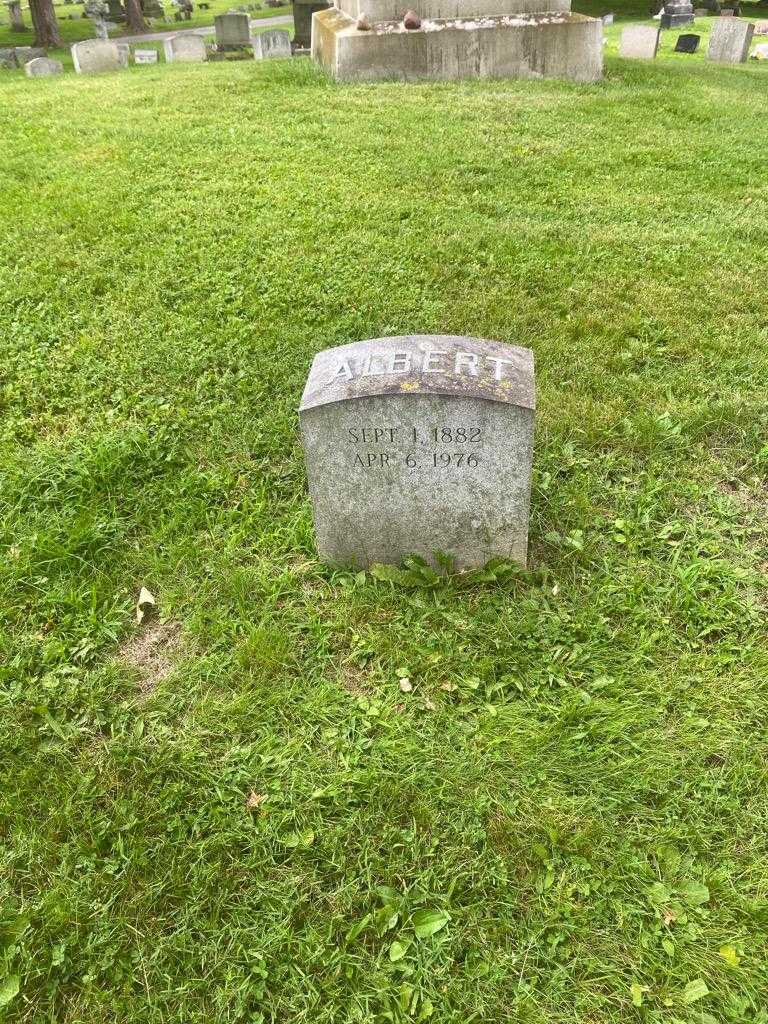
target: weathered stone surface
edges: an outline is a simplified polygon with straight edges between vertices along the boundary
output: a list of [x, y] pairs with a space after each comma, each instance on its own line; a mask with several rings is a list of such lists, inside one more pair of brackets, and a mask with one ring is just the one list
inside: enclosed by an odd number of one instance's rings
[[31, 60], [41, 57], [45, 57], [46, 53], [45, 49], [40, 47], [24, 46], [15, 47], [16, 60], [19, 67], [22, 67]]
[[621, 57], [637, 59], [654, 59], [657, 53], [661, 29], [656, 26], [652, 27], [639, 25], [633, 25], [623, 29], [620, 40], [619, 53]]
[[280, 30], [269, 30], [252, 37], [254, 59], [282, 58], [291, 57], [291, 45], [289, 32]]
[[71, 48], [75, 71], [82, 74], [114, 71], [120, 68], [120, 56], [117, 44], [108, 40], [96, 39], [91, 39], [75, 43]]
[[158, 64], [158, 52], [154, 49], [134, 49], [134, 64], [143, 65]]
[[423, 18], [421, 29], [409, 31], [399, 22], [376, 23], [370, 32], [358, 32], [355, 21], [334, 7], [313, 15], [312, 56], [340, 80], [377, 80], [456, 79], [477, 77], [528, 78], [562, 78], [580, 82], [598, 81], [602, 75], [602, 24], [600, 20], [577, 14], [526, 14], [468, 19], [431, 21]]
[[188, 32], [178, 34], [164, 41], [164, 49], [166, 62], [204, 62], [206, 58], [206, 49], [204, 39], [196, 34]]
[[323, 560], [365, 567], [375, 562], [400, 563], [408, 554], [417, 554], [436, 565], [436, 552], [449, 555], [457, 568], [479, 567], [495, 556], [526, 562], [535, 395], [532, 351], [477, 338], [419, 335], [370, 340], [323, 351], [315, 357], [301, 401], [300, 414], [318, 549]]
[[216, 44], [218, 48], [249, 46], [251, 41], [249, 19], [247, 14], [233, 13], [227, 13], [215, 17], [214, 21]]
[[754, 30], [753, 23], [736, 18], [718, 19], [714, 23], [710, 38], [707, 56], [710, 60], [726, 63], [741, 63], [746, 61]]
[[26, 63], [24, 69], [27, 76], [32, 77], [45, 77], [59, 74], [63, 72], [63, 64], [59, 61], [51, 58], [43, 57], [36, 57]]
[[307, 49], [311, 46], [311, 23], [312, 15], [317, 11], [324, 10], [332, 5], [325, 0], [292, 0], [294, 27], [294, 43], [298, 48]]
[[116, 43], [118, 50], [119, 62], [121, 68], [127, 68], [129, 63], [130, 49], [130, 45], [126, 43], [120, 43]]
[[[415, 9], [422, 20], [441, 20], [474, 19], [522, 14], [565, 13], [570, 12], [571, 0], [421, 0]], [[403, 0], [338, 0], [338, 9], [355, 20], [361, 13], [365, 13], [371, 22], [400, 21], [407, 7]]]

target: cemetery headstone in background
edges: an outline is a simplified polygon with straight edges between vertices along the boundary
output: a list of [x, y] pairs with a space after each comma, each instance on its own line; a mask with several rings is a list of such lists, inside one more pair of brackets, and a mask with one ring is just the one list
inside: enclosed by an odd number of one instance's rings
[[679, 35], [674, 48], [674, 52], [687, 53], [695, 53], [698, 49], [701, 37], [699, 35], [691, 33], [687, 33]]
[[327, 9], [332, 5], [325, 0], [292, 0], [292, 4], [294, 23], [294, 42], [297, 48], [308, 49], [311, 44], [311, 36], [312, 14]]
[[251, 44], [249, 19], [247, 14], [235, 13], [227, 13], [215, 17], [214, 22], [217, 50], [237, 49]]
[[200, 36], [191, 32], [176, 34], [169, 39], [164, 40], [164, 48], [166, 62], [204, 62], [206, 58], [206, 49], [204, 39]]
[[114, 71], [120, 69], [120, 56], [117, 44], [109, 40], [95, 39], [90, 39], [73, 44], [71, 50], [75, 71], [82, 74]]
[[158, 64], [158, 52], [154, 49], [134, 49], [134, 60], [135, 64], [141, 65]]
[[661, 29], [674, 28], [691, 23], [694, 19], [693, 8], [692, 4], [686, 0], [669, 0], [665, 3], [660, 21]]
[[457, 569], [477, 567], [498, 556], [526, 563], [535, 399], [533, 354], [530, 350], [470, 337], [418, 335], [375, 339], [321, 351], [314, 359], [301, 401], [300, 416], [318, 550], [323, 560], [362, 568], [377, 562], [398, 564], [409, 554], [417, 554], [435, 566], [440, 553], [448, 555]]
[[253, 37], [252, 41], [254, 58], [259, 59], [291, 57], [291, 49], [290, 36], [287, 31], [275, 30], [268, 30]]
[[626, 58], [641, 59], [652, 59], [656, 57], [661, 29], [657, 26], [648, 26], [634, 25], [626, 27], [622, 31], [619, 49], [619, 55]]
[[746, 61], [753, 35], [754, 25], [750, 22], [735, 18], [718, 18], [715, 22], [710, 37], [707, 56], [710, 60], [726, 63], [742, 63]]
[[60, 61], [46, 57], [36, 57], [25, 64], [24, 69], [27, 76], [32, 77], [44, 77], [59, 74], [63, 72], [63, 65]]
[[120, 65], [121, 68], [127, 68], [129, 63], [130, 49], [130, 45], [126, 43], [120, 43], [116, 43], [118, 50]]

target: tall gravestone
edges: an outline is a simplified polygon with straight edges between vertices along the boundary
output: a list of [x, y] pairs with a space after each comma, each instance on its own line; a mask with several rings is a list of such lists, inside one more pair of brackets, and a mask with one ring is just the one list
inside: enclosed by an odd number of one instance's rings
[[679, 27], [690, 23], [694, 21], [693, 4], [684, 0], [668, 0], [664, 5], [662, 16], [660, 20], [661, 28], [665, 29]]
[[735, 18], [722, 19], [718, 18], [715, 22], [711, 33], [707, 57], [711, 60], [724, 63], [742, 63], [746, 61], [753, 35], [754, 23]]
[[442, 553], [459, 569], [482, 566], [495, 556], [526, 564], [535, 398], [533, 353], [528, 349], [470, 337], [417, 335], [374, 339], [322, 351], [314, 358], [299, 409], [319, 556], [326, 561], [363, 568], [377, 562], [398, 564], [411, 553], [438, 565]]

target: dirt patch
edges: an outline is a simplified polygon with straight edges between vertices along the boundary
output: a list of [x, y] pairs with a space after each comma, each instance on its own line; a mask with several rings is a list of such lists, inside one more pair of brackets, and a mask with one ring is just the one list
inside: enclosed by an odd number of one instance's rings
[[137, 671], [140, 676], [140, 689], [143, 694], [148, 694], [173, 671], [178, 653], [181, 646], [181, 627], [178, 622], [153, 622], [145, 626], [137, 628], [121, 647], [118, 653], [120, 660]]
[[364, 666], [350, 662], [348, 662], [341, 666], [340, 675], [340, 681], [343, 689], [348, 693], [354, 696], [369, 696], [374, 692], [374, 688], [368, 678], [368, 674]]

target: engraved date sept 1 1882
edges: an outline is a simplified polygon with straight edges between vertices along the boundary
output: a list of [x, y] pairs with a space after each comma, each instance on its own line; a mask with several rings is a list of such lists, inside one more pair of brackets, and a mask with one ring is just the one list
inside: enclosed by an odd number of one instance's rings
[[435, 468], [471, 468], [480, 465], [480, 456], [477, 447], [471, 447], [463, 451], [454, 450], [460, 446], [476, 446], [483, 441], [480, 427], [440, 427], [420, 428], [414, 427], [359, 427], [347, 429], [347, 441], [352, 445], [384, 445], [389, 444], [431, 446], [447, 446], [440, 450], [429, 451], [424, 448], [412, 451], [402, 450], [398, 452], [376, 450], [356, 451], [354, 457], [354, 465], [367, 469], [393, 467], [399, 464], [412, 469], [425, 466]]

